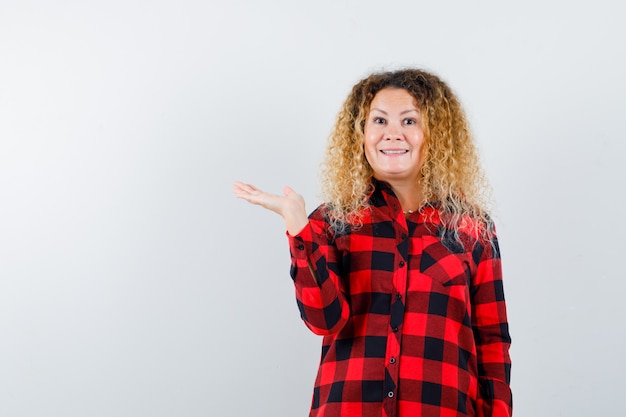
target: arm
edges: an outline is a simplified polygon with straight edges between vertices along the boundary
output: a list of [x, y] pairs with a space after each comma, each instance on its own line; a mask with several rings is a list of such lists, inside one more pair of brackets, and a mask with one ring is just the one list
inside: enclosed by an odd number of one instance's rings
[[495, 236], [492, 241], [477, 245], [473, 253], [474, 259], [477, 263], [477, 268], [471, 284], [472, 324], [477, 348], [479, 393], [477, 404], [477, 417], [507, 417], [512, 415], [512, 397], [510, 387], [510, 373], [511, 363], [509, 354], [510, 340], [503, 289], [500, 254], [497, 240]]
[[349, 307], [341, 287], [338, 271], [339, 257], [337, 249], [328, 237], [328, 225], [320, 214], [319, 208], [312, 214], [310, 222], [306, 214], [304, 199], [289, 187], [283, 188], [284, 196], [271, 194], [258, 189], [252, 185], [235, 181], [233, 191], [236, 196], [256, 205], [261, 206], [278, 214], [284, 219], [288, 234], [292, 259], [291, 275], [294, 281], [298, 306], [305, 324], [316, 334], [327, 335], [339, 331], [348, 320]]
[[291, 259], [291, 275], [294, 281], [297, 303], [303, 320], [309, 329], [319, 335], [328, 335], [336, 333], [341, 330], [348, 320], [350, 313], [350, 309], [341, 283], [339, 266], [341, 254], [336, 247], [329, 231], [329, 225], [320, 215], [320, 208], [311, 215], [308, 225], [296, 236], [289, 236], [289, 240]]

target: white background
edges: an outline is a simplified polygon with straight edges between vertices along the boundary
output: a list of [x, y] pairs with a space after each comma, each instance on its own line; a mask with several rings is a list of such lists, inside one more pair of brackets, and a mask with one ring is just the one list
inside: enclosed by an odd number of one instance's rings
[[65, 416], [304, 416], [308, 413], [321, 342], [302, 325], [294, 299], [284, 227], [279, 217], [232, 197], [232, 181], [241, 179], [277, 193], [287, 183], [304, 195], [310, 212], [319, 202], [318, 173], [325, 143], [338, 109], [353, 84], [371, 71], [416, 66], [436, 72], [454, 88], [467, 109], [496, 198], [513, 347], [513, 390], [516, 416], [614, 416], [623, 413], [625, 363], [624, 252], [626, 69], [624, 11], [620, 1], [313, 1], [56, 1], [0, 0], [0, 414], [4, 417]]

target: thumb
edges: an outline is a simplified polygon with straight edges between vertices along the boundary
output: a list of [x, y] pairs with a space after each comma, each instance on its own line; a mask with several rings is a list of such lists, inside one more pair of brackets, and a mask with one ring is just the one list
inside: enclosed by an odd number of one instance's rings
[[296, 192], [291, 188], [292, 187], [286, 186], [284, 187], [283, 188], [283, 192], [285, 196], [288, 196]]

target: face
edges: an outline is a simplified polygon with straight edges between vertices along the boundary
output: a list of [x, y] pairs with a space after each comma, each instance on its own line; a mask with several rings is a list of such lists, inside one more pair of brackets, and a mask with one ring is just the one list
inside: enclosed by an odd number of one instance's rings
[[404, 89], [386, 88], [377, 93], [371, 103], [370, 110], [364, 129], [364, 147], [366, 159], [374, 171], [374, 178], [391, 183], [408, 182], [416, 184], [421, 164], [421, 151], [424, 138], [421, 122], [421, 114], [412, 95]]

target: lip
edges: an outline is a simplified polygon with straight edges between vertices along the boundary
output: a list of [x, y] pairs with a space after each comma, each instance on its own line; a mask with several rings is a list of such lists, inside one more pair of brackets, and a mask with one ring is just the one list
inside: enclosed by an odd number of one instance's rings
[[379, 152], [387, 156], [399, 156], [407, 154], [410, 151], [407, 149], [396, 148], [392, 148], [390, 149], [380, 149]]

